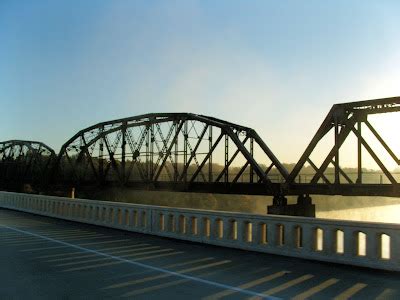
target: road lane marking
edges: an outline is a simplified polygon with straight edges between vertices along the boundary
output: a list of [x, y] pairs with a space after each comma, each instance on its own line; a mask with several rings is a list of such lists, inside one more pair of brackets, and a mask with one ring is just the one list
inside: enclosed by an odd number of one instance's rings
[[[171, 276], [170, 274], [164, 274], [166, 273], [163, 274], [146, 277], [141, 279], [133, 280], [125, 282], [112, 285], [106, 288], [107, 289], [111, 289], [124, 287], [137, 284], [146, 282], [160, 279], [165, 278]], [[186, 269], [175, 271], [176, 272], [181, 274], [193, 271], [196, 271], [211, 267], [218, 266], [232, 262], [229, 260], [225, 260], [223, 261], [219, 261], [211, 263], [204, 265], [193, 267]]]
[[[215, 260], [215, 257], [206, 257], [208, 258], [204, 258], [192, 260], [176, 263], [171, 264], [163, 265], [163, 268], [171, 268], [184, 266], [197, 263]], [[121, 279], [132, 276], [132, 275], [136, 275], [140, 274], [144, 276], [145, 275], [152, 272], [152, 270], [145, 270], [141, 272], [136, 272], [128, 274], [124, 274], [119, 276], [114, 276], [113, 279]], [[105, 287], [102, 289], [106, 289], [109, 287]]]
[[[48, 247], [30, 248], [32, 249], [19, 250], [22, 252], [29, 252], [47, 250], [58, 249], [70, 247], [71, 246], [65, 245], [63, 246], [56, 246]], [[94, 245], [110, 243], [124, 242], [131, 241], [130, 239], [125, 239], [121, 240], [110, 240], [99, 242], [81, 243], [76, 243], [81, 246]]]
[[300, 277], [287, 282], [281, 285], [275, 287], [263, 292], [264, 293], [271, 295], [287, 289], [293, 286], [303, 282], [310, 279], [314, 277], [313, 275], [309, 274], [308, 274]]
[[[84, 254], [82, 255], [82, 252], [76, 252], [81, 254], [81, 255], [78, 256], [74, 255], [70, 255], [66, 257], [61, 257], [54, 258], [54, 257], [48, 260], [45, 261], [47, 262], [57, 262], [73, 260], [88, 258], [90, 258], [98, 255], [96, 254]], [[134, 245], [130, 246], [127, 250], [127, 247], [124, 247], [124, 249], [118, 249], [110, 250], [109, 253], [116, 254], [124, 253], [129, 252], [139, 251], [144, 248], [150, 245], [146, 244], [136, 244], [138, 245]], [[107, 248], [105, 249], [101, 249], [101, 251], [105, 251]], [[159, 248], [159, 246], [152, 246], [155, 247]]]
[[45, 240], [49, 241], [81, 250], [84, 252], [92, 253], [96, 253], [100, 256], [106, 257], [135, 266], [153, 270], [159, 272], [172, 275], [179, 278], [186, 279], [196, 282], [224, 289], [228, 289], [252, 296], [258, 296], [269, 299], [280, 299], [278, 298], [269, 296], [252, 291], [233, 286], [192, 276], [185, 274], [180, 274], [180, 273], [157, 267], [146, 264], [136, 261], [129, 260], [124, 258], [108, 254], [73, 244], [67, 242], [61, 241], [24, 230], [19, 229], [4, 225], [0, 225], [0, 226], [16, 232], [24, 233], [32, 236], [36, 236]]
[[[141, 256], [155, 253], [159, 253], [172, 251], [174, 250], [169, 248], [167, 249], [160, 249], [159, 250], [160, 246], [152, 246], [148, 247], [139, 249], [131, 249], [127, 251], [132, 252], [136, 252], [138, 253], [121, 255], [120, 257], [130, 257]], [[110, 258], [103, 257], [103, 258], [90, 259], [86, 260], [69, 262], [60, 264], [57, 264], [57, 266], [70, 266], [77, 265], [85, 263], [101, 262]], [[158, 250], [153, 250], [151, 249], [156, 249]], [[148, 250], [152, 250], [152, 251], [146, 251]]]
[[[46, 255], [38, 256], [37, 258], [43, 259], [50, 258], [62, 257], [67, 259], [68, 257], [72, 259], [75, 258], [75, 255], [82, 255], [82, 252], [80, 251], [76, 251], [74, 252], [70, 252], [64, 253], [66, 252], [61, 253]], [[122, 246], [97, 249], [103, 251], [124, 249], [135, 248], [141, 246], [148, 246], [151, 244], [141, 243], [139, 244]], [[96, 254], [83, 254], [87, 256], [89, 255], [92, 256]]]
[[[176, 280], [171, 282], [163, 283], [157, 285], [153, 285], [149, 287], [140, 289], [136, 289], [130, 292], [128, 292], [122, 295], [122, 297], [126, 298], [127, 297], [132, 298], [132, 296], [134, 296], [145, 293], [150, 292], [154, 292], [157, 290], [163, 289], [167, 287], [170, 287], [182, 284], [191, 281], [188, 279], [179, 279], [181, 280]], [[199, 275], [203, 277], [207, 276], [211, 276], [216, 274], [221, 271], [219, 270], [212, 270], [214, 271], [210, 271], [203, 273]], [[226, 271], [235, 268], [235, 266], [229, 266], [231, 267], [226, 267], [222, 269]]]
[[[274, 273], [252, 281], [241, 285], [238, 286], [243, 289], [247, 289], [275, 279], [284, 276], [290, 272], [287, 271], [281, 271]], [[229, 290], [224, 290], [208, 297], [204, 298], [204, 300], [209, 300], [220, 299], [227, 296], [231, 295], [235, 293], [235, 291]]]
[[[66, 237], [59, 240], [67, 241], [71, 241], [88, 240], [93, 240], [105, 238], [107, 237], [95, 236], [97, 235], [93, 235], [91, 236], [87, 236], [81, 237], [83, 236], [71, 237], [68, 238]], [[33, 240], [29, 242], [28, 241], [24, 242], [7, 243], [4, 245], [9, 246], [35, 246], [35, 244], [41, 244], [45, 242], [46, 241], [35, 241]], [[110, 237], [107, 238], [111, 238], [111, 235]]]
[[[123, 261], [117, 260], [119, 261], [114, 261], [106, 263], [94, 265], [78, 267], [67, 269], [62, 271], [65, 272], [69, 272], [85, 270], [93, 269], [103, 267], [110, 266], [114, 266], [114, 265], [126, 263], [127, 262]], [[176, 255], [182, 254], [185, 252], [181, 251], [177, 251], [179, 252], [172, 252], [147, 256], [133, 260], [135, 262], [152, 259], [157, 258], [163, 258]]]
[[384, 300], [392, 298], [394, 299], [396, 295], [396, 291], [394, 289], [386, 288], [384, 291], [379, 294], [376, 298], [376, 300]]
[[330, 278], [332, 279], [329, 279], [316, 286], [309, 289], [304, 292], [299, 294], [292, 298], [292, 299], [297, 300], [301, 300], [306, 299], [319, 292], [337, 283], [339, 280], [335, 278]]
[[355, 295], [358, 292], [364, 288], [367, 287], [367, 284], [362, 283], [358, 283], [356, 284], [355, 284], [351, 287], [347, 289], [343, 292], [334, 298], [334, 300], [343, 300], [348, 299]]

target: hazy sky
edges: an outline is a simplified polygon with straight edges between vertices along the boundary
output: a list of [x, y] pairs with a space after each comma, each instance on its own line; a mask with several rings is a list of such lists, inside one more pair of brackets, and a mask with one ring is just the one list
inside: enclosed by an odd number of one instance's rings
[[57, 151], [64, 142], [79, 130], [98, 122], [150, 112], [191, 112], [209, 115], [255, 128], [281, 161], [296, 162], [331, 107], [334, 103], [400, 95], [400, 1], [175, 1], [29, 1], [1, 0], [0, 5], [0, 94], [1, 116], [0, 140], [15, 139], [42, 140]]

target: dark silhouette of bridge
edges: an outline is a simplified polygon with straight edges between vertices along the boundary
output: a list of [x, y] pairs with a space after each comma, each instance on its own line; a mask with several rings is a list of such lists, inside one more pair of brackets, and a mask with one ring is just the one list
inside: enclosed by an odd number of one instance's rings
[[[281, 163], [255, 130], [212, 117], [188, 113], [154, 113], [99, 123], [78, 132], [64, 144], [56, 157], [52, 149], [42, 143], [16, 140], [0, 143], [0, 182], [4, 189], [15, 183], [52, 184], [75, 187], [100, 186], [123, 186], [137, 189], [221, 193], [269, 195], [275, 196], [274, 205], [286, 205], [285, 195], [299, 195], [299, 203], [310, 204], [310, 200], [307, 196], [312, 194], [357, 196], [368, 195], [400, 197], [400, 188], [394, 173], [387, 168], [372, 144], [367, 141], [366, 133], [373, 136], [377, 142], [399, 166], [400, 160], [368, 119], [370, 115], [396, 112], [400, 111], [400, 97], [388, 98], [339, 104], [333, 106], [298, 162], [291, 172]], [[355, 172], [350, 173], [341, 167], [340, 147], [347, 141], [353, 142], [358, 165]], [[363, 153], [367, 153], [378, 166], [382, 175], [380, 181], [372, 182], [364, 179], [368, 177], [363, 168]], [[330, 138], [332, 143], [321, 164], [315, 163], [311, 158], [323, 141]], [[307, 176], [309, 180], [301, 181], [301, 172], [307, 166], [313, 170]]]

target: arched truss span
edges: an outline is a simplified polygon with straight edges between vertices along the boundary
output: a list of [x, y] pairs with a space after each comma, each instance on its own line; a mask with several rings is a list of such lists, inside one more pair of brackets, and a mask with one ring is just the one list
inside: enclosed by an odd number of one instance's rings
[[241, 193], [252, 193], [250, 188], [246, 191], [240, 189], [252, 186], [255, 193], [273, 193], [274, 184], [286, 180], [288, 173], [272, 152], [253, 129], [245, 127], [207, 116], [185, 113], [161, 113], [150, 114], [100, 123], [80, 131], [63, 145], [58, 157], [59, 173], [67, 180], [71, 177], [76, 185], [90, 182], [99, 184], [118, 183], [123, 185], [153, 188], [172, 187], [178, 190]]
[[6, 185], [9, 183], [15, 184], [26, 183], [42, 183], [43, 179], [45, 179], [49, 169], [56, 156], [55, 151], [43, 143], [35, 141], [17, 140], [10, 140], [8, 141], [0, 142], [0, 181]]
[[[400, 196], [400, 174], [395, 174], [393, 167], [397, 168], [400, 164], [400, 150], [395, 147], [398, 137], [396, 129], [399, 124], [388, 123], [387, 120], [399, 120], [400, 104], [400, 97], [378, 99], [338, 104], [333, 106], [317, 132], [286, 181], [293, 195], [297, 192], [305, 193], [347, 195], [367, 195]], [[385, 128], [395, 132], [395, 136], [384, 135]], [[365, 163], [367, 159], [374, 170], [380, 170], [372, 172]], [[352, 168], [343, 168], [350, 162], [355, 164]], [[307, 169], [309, 174], [305, 176], [300, 173]], [[390, 163], [392, 168], [387, 167]]]

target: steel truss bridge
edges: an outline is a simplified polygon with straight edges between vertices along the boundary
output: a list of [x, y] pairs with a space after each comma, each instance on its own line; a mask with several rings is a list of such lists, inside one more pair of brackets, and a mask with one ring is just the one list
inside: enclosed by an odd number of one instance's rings
[[43, 143], [35, 141], [11, 140], [8, 141], [0, 142], [0, 183], [2, 187], [13, 186], [18, 183], [42, 184], [46, 182], [48, 172], [53, 165], [56, 158], [55, 151]]
[[[380, 152], [373, 148], [377, 146], [399, 166], [400, 161], [395, 151], [369, 120], [373, 115], [381, 114], [384, 118], [387, 114], [400, 111], [400, 97], [337, 104], [333, 106], [298, 162], [290, 172], [278, 159], [254, 129], [235, 124], [212, 117], [188, 113], [168, 113], [148, 114], [100, 123], [79, 131], [63, 145], [58, 155], [44, 143], [14, 140], [0, 143], [0, 182], [4, 189], [11, 183], [55, 184], [78, 187], [118, 185], [139, 189], [241, 194], [271, 195], [275, 196], [320, 194], [327, 195], [359, 195], [400, 196], [400, 186], [395, 174], [385, 166]], [[368, 156], [375, 162], [381, 173], [381, 181], [371, 181], [363, 166], [364, 156]], [[341, 151], [344, 144], [350, 144], [357, 166], [351, 172], [343, 166], [342, 160], [348, 161], [348, 152]], [[323, 143], [325, 151], [322, 161], [317, 163], [312, 157], [316, 155], [321, 159], [319, 148]], [[301, 181], [301, 176], [306, 168], [308, 180]], [[369, 142], [372, 136], [374, 143]]]

